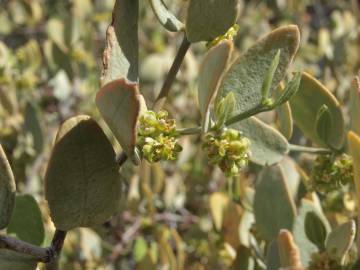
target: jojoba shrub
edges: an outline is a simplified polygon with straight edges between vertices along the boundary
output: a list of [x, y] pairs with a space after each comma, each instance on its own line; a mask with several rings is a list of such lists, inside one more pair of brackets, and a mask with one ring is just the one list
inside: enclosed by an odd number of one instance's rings
[[0, 230], [0, 270], [71, 269], [158, 269], [181, 270], [190, 269], [279, 270], [360, 270], [360, 249], [358, 217], [360, 202], [360, 80], [357, 76], [360, 65], [360, 1], [321, 1], [157, 0], [66, 0], [62, 1], [28, 0], [0, 1]]

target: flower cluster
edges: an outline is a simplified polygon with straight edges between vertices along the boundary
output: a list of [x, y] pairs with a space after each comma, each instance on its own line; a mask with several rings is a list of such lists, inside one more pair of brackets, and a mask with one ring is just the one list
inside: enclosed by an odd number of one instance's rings
[[330, 155], [321, 155], [316, 158], [314, 167], [312, 168], [311, 177], [310, 187], [314, 190], [324, 193], [336, 190], [343, 185], [353, 182], [353, 162], [351, 157], [345, 154], [343, 154], [335, 158]]
[[337, 260], [333, 258], [326, 252], [319, 252], [317, 253], [313, 253], [311, 257], [311, 261], [309, 266], [309, 270], [340, 270], [342, 269], [341, 265], [337, 262]]
[[182, 147], [178, 143], [178, 139], [177, 141], [178, 134], [176, 130], [176, 124], [174, 119], [168, 119], [168, 113], [165, 111], [161, 111], [157, 113], [153, 111], [147, 111], [142, 115], [141, 115], [139, 120], [138, 135], [138, 139], [137, 143], [141, 151], [144, 158], [151, 163], [157, 162], [161, 160], [176, 160], [178, 155], [182, 151]]
[[248, 163], [249, 153], [249, 149], [250, 141], [245, 137], [238, 131], [233, 129], [223, 129], [225, 130], [215, 133], [208, 133], [205, 137], [203, 147], [207, 154], [211, 164], [218, 165], [227, 177], [235, 176], [239, 173], [240, 169], [245, 167]]

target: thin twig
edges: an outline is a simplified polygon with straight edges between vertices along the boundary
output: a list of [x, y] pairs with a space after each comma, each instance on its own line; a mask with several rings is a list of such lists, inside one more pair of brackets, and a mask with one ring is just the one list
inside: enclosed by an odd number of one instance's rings
[[156, 112], [157, 111], [162, 107], [170, 91], [172, 85], [180, 68], [183, 61], [187, 52], [190, 47], [191, 43], [187, 40], [186, 34], [184, 34], [184, 38], [172, 65], [160, 92], [154, 104], [153, 108]]
[[62, 249], [65, 239], [67, 233], [66, 231], [56, 230], [50, 247], [49, 249], [51, 253], [52, 257], [51, 261], [50, 262], [46, 264], [46, 270], [58, 270], [58, 259]]

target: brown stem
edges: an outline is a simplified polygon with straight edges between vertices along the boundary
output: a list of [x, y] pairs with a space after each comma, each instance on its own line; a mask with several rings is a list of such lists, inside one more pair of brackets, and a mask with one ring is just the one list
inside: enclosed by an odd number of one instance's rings
[[15, 238], [7, 236], [0, 235], [0, 249], [6, 249], [14, 251], [20, 253], [32, 256], [39, 262], [46, 263], [46, 270], [54, 270], [58, 269], [57, 266], [57, 260], [60, 253], [66, 236], [66, 231], [56, 230], [50, 247], [44, 248], [36, 246]]
[[187, 52], [190, 47], [191, 43], [187, 40], [186, 34], [184, 34], [184, 38], [172, 65], [160, 92], [157, 98], [153, 107], [154, 110], [157, 111], [162, 107], [168, 95], [172, 85], [174, 81], [182, 63]]

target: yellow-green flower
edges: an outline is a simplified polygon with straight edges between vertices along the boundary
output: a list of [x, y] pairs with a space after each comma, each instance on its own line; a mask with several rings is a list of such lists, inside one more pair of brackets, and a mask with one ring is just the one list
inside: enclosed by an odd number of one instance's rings
[[209, 163], [214, 165], [218, 165], [225, 175], [229, 177], [237, 175], [241, 169], [247, 166], [248, 162], [250, 141], [245, 137], [243, 137], [239, 131], [232, 129], [224, 129], [223, 131], [214, 133], [208, 133], [205, 137], [204, 141], [203, 148], [207, 154], [209, 159]]

